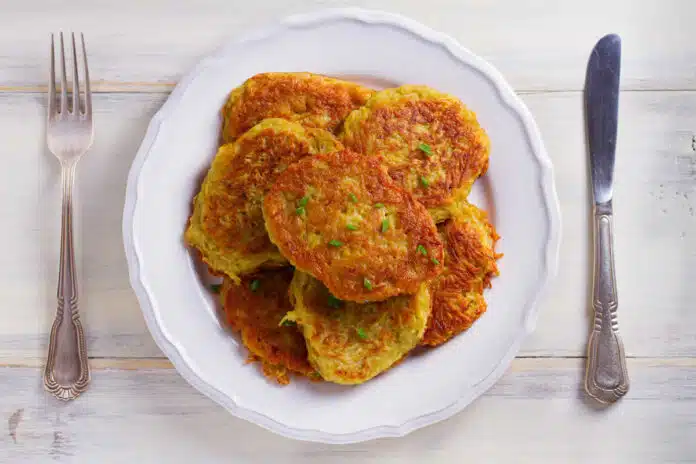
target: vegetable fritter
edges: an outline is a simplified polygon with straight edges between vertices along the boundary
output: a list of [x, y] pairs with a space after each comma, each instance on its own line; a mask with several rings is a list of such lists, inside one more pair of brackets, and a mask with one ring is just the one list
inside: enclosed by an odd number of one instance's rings
[[270, 239], [297, 269], [308, 273], [322, 281], [338, 299], [361, 302], [383, 300], [392, 296], [415, 293], [421, 284], [430, 281], [442, 271], [443, 246], [434, 223], [424, 206], [393, 182], [377, 157], [368, 157], [345, 150], [305, 158], [291, 166], [279, 176], [265, 198], [263, 212]]
[[484, 130], [480, 127], [475, 114], [456, 98], [423, 86], [407, 86], [379, 91], [361, 108], [352, 112], [345, 121], [340, 137], [346, 147], [363, 154], [381, 156], [392, 178], [428, 208], [438, 223], [450, 216], [449, 207], [458, 201], [465, 200], [474, 181], [487, 170], [489, 153], [489, 140]]
[[292, 309], [289, 299], [288, 291], [293, 275], [292, 267], [278, 270], [260, 272], [242, 279], [239, 285], [228, 279], [224, 280], [221, 294], [225, 319], [231, 328], [240, 333], [242, 342], [250, 352], [250, 359], [260, 362], [265, 375], [282, 384], [287, 384], [289, 380], [288, 372], [292, 372], [312, 377], [317, 374], [308, 362], [305, 341], [297, 326], [293, 323], [280, 324], [286, 313]]
[[433, 296], [433, 311], [422, 344], [433, 346], [438, 346], [467, 329], [486, 311], [487, 305], [483, 295], [484, 289], [490, 286], [492, 277], [499, 275], [496, 261], [500, 256], [495, 251], [496, 242], [499, 238], [494, 228], [488, 221], [487, 214], [473, 205], [466, 203], [453, 210], [453, 217], [438, 227], [445, 246], [445, 267], [443, 273], [429, 285]]
[[333, 132], [351, 111], [363, 105], [374, 92], [357, 84], [310, 73], [262, 73], [254, 76], [245, 81], [241, 86], [232, 91], [222, 111], [223, 118], [222, 141], [231, 142], [263, 119], [270, 118], [280, 118], [297, 122], [306, 127], [319, 128]]
[[336, 299], [322, 283], [307, 274], [296, 271], [291, 287], [291, 297], [294, 301], [294, 310], [288, 313], [285, 319], [295, 321], [303, 331], [307, 346], [309, 361], [323, 379], [340, 384], [358, 384], [366, 381], [385, 371], [401, 360], [422, 338], [431, 309], [431, 299], [427, 284], [422, 284], [414, 295], [393, 297], [380, 302], [364, 303], [347, 302]]

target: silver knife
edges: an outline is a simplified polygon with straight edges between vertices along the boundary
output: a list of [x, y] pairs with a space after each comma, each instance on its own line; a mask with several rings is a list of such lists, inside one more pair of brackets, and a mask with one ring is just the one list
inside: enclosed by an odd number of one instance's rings
[[588, 65], [585, 89], [585, 106], [594, 202], [594, 269], [592, 302], [594, 310], [594, 318], [588, 346], [585, 388], [589, 396], [602, 403], [613, 403], [625, 395], [630, 387], [623, 344], [619, 334], [617, 315], [618, 305], [613, 250], [613, 210], [612, 206], [614, 165], [617, 134], [618, 105], [620, 74], [621, 42], [617, 35], [611, 34], [602, 38], [593, 49]]

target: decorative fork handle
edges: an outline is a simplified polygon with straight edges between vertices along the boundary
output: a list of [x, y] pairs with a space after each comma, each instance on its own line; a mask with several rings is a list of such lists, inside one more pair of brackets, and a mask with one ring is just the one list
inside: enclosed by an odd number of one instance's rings
[[79, 318], [75, 260], [73, 244], [72, 215], [72, 189], [74, 182], [75, 162], [62, 164], [62, 209], [60, 263], [57, 294], [57, 311], [50, 335], [48, 355], [44, 377], [45, 388], [59, 399], [70, 400], [79, 396], [87, 387], [90, 377], [84, 332]]
[[585, 389], [590, 396], [601, 403], [613, 403], [625, 395], [629, 388], [629, 380], [626, 365], [623, 343], [619, 334], [617, 314], [618, 303], [615, 279], [613, 248], [613, 221], [612, 202], [595, 205], [594, 260], [593, 298], [594, 318], [593, 329], [589, 338]]

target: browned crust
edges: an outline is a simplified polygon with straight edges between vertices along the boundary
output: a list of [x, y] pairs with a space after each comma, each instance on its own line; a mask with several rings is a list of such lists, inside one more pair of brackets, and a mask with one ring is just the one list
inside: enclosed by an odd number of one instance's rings
[[282, 169], [311, 153], [310, 137], [301, 137], [269, 127], [253, 137], [239, 139], [234, 150], [234, 156], [217, 168], [221, 176], [216, 179], [217, 186], [225, 185], [223, 190], [219, 186], [207, 196], [205, 208], [206, 213], [202, 218], [202, 226], [211, 239], [222, 249], [233, 249], [245, 254], [267, 252], [275, 249], [267, 236], [261, 209], [263, 196]]
[[[447, 206], [460, 188], [469, 188], [476, 178], [485, 173], [488, 167], [489, 139], [478, 123], [474, 114], [455, 98], [420, 87], [407, 86], [402, 88], [405, 93], [414, 88], [418, 91], [434, 92], [435, 96], [424, 98], [401, 95], [398, 99], [381, 101], [378, 94], [368, 103], [368, 107], [355, 113], [361, 113], [358, 124], [340, 134], [346, 147], [361, 153], [376, 155], [383, 155], [391, 177], [408, 190], [428, 208]], [[430, 180], [426, 187], [413, 181], [437, 172], [442, 173], [444, 177]], [[406, 149], [409, 153], [404, 157], [393, 158], [389, 155]], [[419, 148], [420, 143], [432, 147], [430, 156]], [[390, 89], [385, 92], [393, 92], [401, 89]]]
[[[253, 275], [243, 278], [238, 286], [231, 279], [225, 278], [222, 291], [223, 313], [226, 321], [230, 328], [240, 333], [242, 342], [250, 352], [249, 361], [259, 361], [265, 375], [281, 384], [287, 384], [289, 380], [288, 372], [292, 372], [311, 377], [316, 377], [316, 373], [307, 360], [307, 351], [304, 337], [295, 325], [279, 325], [286, 313], [292, 309], [288, 294], [288, 288], [293, 276], [292, 267], [279, 270], [259, 272]], [[254, 291], [252, 285], [253, 281], [258, 281], [258, 288]]]
[[298, 122], [307, 127], [313, 127], [334, 131], [351, 111], [363, 105], [372, 94], [371, 90], [356, 84], [311, 73], [261, 73], [250, 78], [239, 88], [233, 91], [223, 110], [224, 121], [222, 139], [227, 142], [232, 141], [264, 118], [281, 118]]
[[[434, 223], [426, 209], [391, 179], [378, 158], [364, 156], [345, 150], [330, 154], [304, 158], [280, 175], [264, 200], [264, 216], [271, 239], [294, 266], [322, 281], [337, 298], [352, 301], [377, 301], [401, 294], [411, 294], [416, 292], [420, 283], [432, 279], [441, 272], [443, 257], [443, 246]], [[355, 196], [355, 204], [364, 211], [359, 233], [348, 230], [340, 213], [347, 208], [350, 195]], [[305, 214], [297, 214], [296, 209], [299, 200], [305, 196], [310, 187], [318, 193], [306, 206]], [[393, 215], [393, 225], [385, 232], [380, 231], [384, 213]], [[308, 236], [319, 237], [320, 243], [312, 248], [308, 242]], [[365, 288], [364, 278], [371, 280], [372, 289]], [[343, 244], [337, 247], [329, 245], [331, 240], [337, 240]], [[372, 206], [380, 203], [385, 205], [384, 211]], [[419, 247], [425, 250], [426, 254], [420, 252]]]
[[491, 279], [498, 275], [497, 260], [501, 255], [495, 253], [495, 243], [499, 237], [494, 227], [489, 223], [485, 212], [477, 210], [493, 243], [492, 248], [482, 241], [481, 233], [472, 224], [456, 217], [442, 224], [439, 228], [445, 247], [445, 270], [431, 285], [433, 308], [422, 343], [423, 345], [438, 346], [471, 327], [474, 323], [488, 308], [483, 295], [484, 289], [491, 287]]

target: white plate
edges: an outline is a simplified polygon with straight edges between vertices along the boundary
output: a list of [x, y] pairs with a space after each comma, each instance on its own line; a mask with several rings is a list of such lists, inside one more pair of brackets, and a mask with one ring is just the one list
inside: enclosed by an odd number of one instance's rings
[[[353, 9], [342, 9], [291, 17], [277, 25], [230, 44], [200, 63], [177, 87], [152, 121], [129, 175], [124, 216], [123, 233], [131, 280], [153, 338], [186, 380], [237, 416], [290, 438], [333, 443], [346, 443], [391, 436], [400, 436], [455, 414], [489, 388], [501, 376], [517, 352], [523, 338], [533, 330], [539, 293], [556, 270], [560, 223], [551, 166], [531, 115], [496, 70], [449, 38], [411, 20], [390, 14]], [[487, 294], [489, 309], [472, 329], [440, 348], [410, 358], [396, 368], [359, 387], [345, 387], [296, 380], [281, 388], [263, 378], [256, 366], [245, 364], [245, 350], [217, 323], [214, 301], [196, 271], [196, 264], [181, 240], [194, 193], [216, 150], [220, 122], [218, 113], [230, 90], [254, 74], [266, 71], [309, 71], [357, 80], [376, 87], [421, 83], [458, 96], [476, 112], [492, 143], [489, 173], [477, 183], [472, 200], [487, 209], [502, 238], [498, 250], [506, 255], [499, 263], [501, 274]]]

